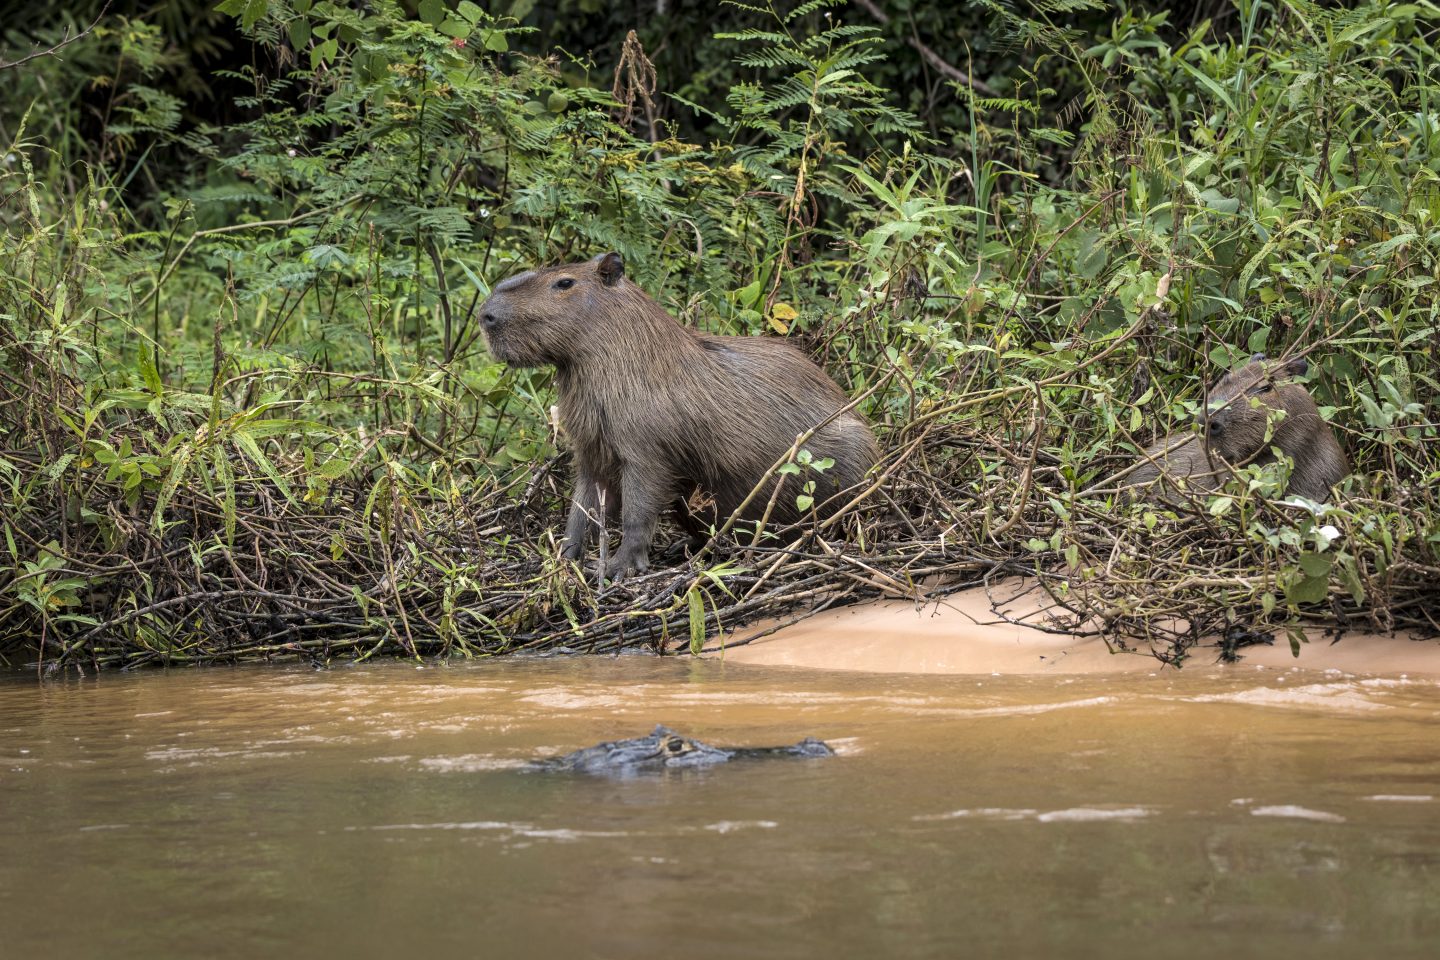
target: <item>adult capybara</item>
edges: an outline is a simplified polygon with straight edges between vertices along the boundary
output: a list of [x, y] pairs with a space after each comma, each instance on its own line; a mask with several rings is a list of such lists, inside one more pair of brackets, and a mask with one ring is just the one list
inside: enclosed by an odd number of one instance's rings
[[1348, 474], [1348, 461], [1329, 424], [1322, 417], [1306, 387], [1285, 380], [1306, 373], [1309, 364], [1302, 358], [1275, 364], [1267, 362], [1264, 354], [1257, 353], [1244, 365], [1226, 374], [1209, 392], [1207, 408], [1196, 416], [1200, 434], [1171, 435], [1147, 448], [1141, 464], [1124, 480], [1128, 485], [1146, 485], [1164, 476], [1167, 490], [1179, 479], [1193, 492], [1210, 492], [1221, 486], [1230, 474], [1230, 466], [1273, 462], [1276, 448], [1294, 462], [1286, 491], [1318, 502], [1329, 498], [1330, 487]]
[[[790, 344], [776, 338], [704, 335], [682, 326], [625, 276], [622, 257], [613, 251], [590, 261], [528, 271], [499, 283], [479, 311], [491, 355], [514, 365], [556, 367], [560, 421], [572, 444], [576, 466], [575, 488], [562, 555], [577, 560], [600, 527], [602, 500], [606, 517], [620, 515], [623, 542], [603, 573], [614, 578], [648, 569], [648, 551], [661, 512], [675, 507], [692, 533], [698, 527], [681, 506], [691, 500], [710, 504], [709, 520], [730, 516], [799, 436], [834, 416], [803, 444], [815, 461], [832, 459], [833, 467], [801, 477], [788, 476], [769, 517], [780, 524], [800, 519], [796, 498], [806, 480], [815, 480], [814, 505], [821, 515], [839, 506], [837, 493], [859, 482], [878, 457], [874, 436], [859, 416], [844, 409], [848, 398], [824, 372]], [[741, 519], [759, 519], [771, 499], [769, 486], [742, 512]]]

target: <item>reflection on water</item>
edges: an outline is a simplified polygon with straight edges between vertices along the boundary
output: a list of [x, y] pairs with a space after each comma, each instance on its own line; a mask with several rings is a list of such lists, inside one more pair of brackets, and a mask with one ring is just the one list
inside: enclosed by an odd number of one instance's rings
[[[630, 657], [518, 661], [428, 669], [392, 664], [320, 673], [267, 669], [156, 673], [37, 685], [25, 677], [0, 679], [0, 920], [6, 957], [253, 957], [258, 955], [616, 957], [1160, 956], [1432, 957], [1440, 940], [1440, 685], [1433, 681], [1274, 672], [1055, 678], [867, 676]], [[760, 761], [621, 780], [520, 771], [524, 760], [649, 731], [657, 722], [718, 745], [779, 745], [818, 735], [841, 755], [821, 761]]]

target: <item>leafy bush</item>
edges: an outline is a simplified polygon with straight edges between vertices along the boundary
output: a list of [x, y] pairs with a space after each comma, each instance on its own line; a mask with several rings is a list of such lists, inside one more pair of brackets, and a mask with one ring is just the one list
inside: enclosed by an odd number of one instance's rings
[[[888, 72], [879, 29], [831, 1], [742, 9], [699, 59], [733, 58], [734, 83], [669, 96], [638, 38], [622, 45], [613, 82], [564, 54], [542, 55], [532, 27], [472, 4], [229, 0], [221, 4], [263, 55], [215, 82], [250, 91], [226, 107], [234, 123], [187, 122], [187, 105], [146, 79], [164, 66], [165, 36], [140, 20], [102, 24], [63, 62], [41, 58], [4, 73], [27, 78], [28, 112], [0, 118], [0, 352], [0, 473], [7, 495], [0, 588], [0, 649], [80, 665], [287, 655], [486, 653], [554, 645], [593, 649], [703, 637], [720, 622], [874, 595], [942, 591], [983, 572], [1038, 574], [1072, 628], [1094, 627], [1177, 660], [1200, 638], [1324, 626], [1435, 627], [1439, 605], [1429, 587], [1440, 560], [1436, 410], [1437, 110], [1430, 8], [1364, 0], [1350, 10], [1241, 1], [1227, 31], [1124, 10], [1090, 36], [1001, 10], [994, 33], [1031, 46], [1008, 97], [977, 96], [958, 83], [944, 106], [914, 116], [874, 79]], [[550, 423], [549, 373], [508, 369], [488, 359], [472, 313], [494, 281], [534, 263], [573, 259], [619, 249], [631, 275], [686, 323], [716, 332], [790, 336], [861, 400], [889, 452], [873, 490], [838, 522], [751, 537], [727, 531], [719, 550], [625, 586], [599, 588], [554, 556], [565, 460]], [[1125, 501], [1107, 479], [1154, 438], [1189, 424], [1206, 382], [1251, 351], [1311, 358], [1311, 387], [1356, 467], [1334, 504], [1317, 510], [1280, 499], [1287, 464], [1245, 468], [1219, 495], [1165, 506]], [[98, 147], [72, 140], [81, 121], [57, 106], [102, 75], [109, 102]]]

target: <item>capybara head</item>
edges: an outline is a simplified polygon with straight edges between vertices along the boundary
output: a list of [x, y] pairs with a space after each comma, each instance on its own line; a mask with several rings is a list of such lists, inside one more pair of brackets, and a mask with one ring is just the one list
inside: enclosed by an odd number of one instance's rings
[[[1248, 460], [1268, 445], [1286, 446], [1279, 439], [1280, 431], [1288, 424], [1293, 433], [1299, 418], [1319, 418], [1313, 400], [1303, 386], [1284, 382], [1290, 377], [1302, 375], [1309, 369], [1303, 357], [1282, 363], [1269, 363], [1263, 353], [1256, 353], [1244, 365], [1226, 374], [1210, 391], [1208, 407], [1197, 415], [1197, 424], [1203, 429], [1210, 449], [1234, 464]], [[1284, 417], [1274, 417], [1274, 432], [1267, 436], [1275, 411], [1284, 411]]]
[[509, 278], [496, 285], [479, 310], [482, 327], [492, 356], [518, 366], [564, 365], [584, 352], [584, 341], [605, 331], [596, 330], [596, 318], [612, 313], [617, 294], [625, 287], [623, 258], [613, 251], [579, 263], [534, 269]]

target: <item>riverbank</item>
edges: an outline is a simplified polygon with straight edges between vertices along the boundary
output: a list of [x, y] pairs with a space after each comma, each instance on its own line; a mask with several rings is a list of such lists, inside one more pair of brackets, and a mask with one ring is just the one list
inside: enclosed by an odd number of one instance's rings
[[[1016, 581], [1007, 581], [989, 588], [975, 587], [922, 607], [906, 601], [876, 601], [825, 611], [798, 623], [762, 622], [728, 632], [706, 647], [707, 655], [735, 663], [881, 673], [935, 674], [1068, 674], [1137, 673], [1173, 670], [1146, 648], [1126, 650], [1108, 645], [1101, 637], [1046, 631], [1044, 594]], [[1274, 668], [1343, 671], [1347, 673], [1440, 676], [1440, 640], [1353, 631], [1336, 640], [1315, 630], [1295, 657], [1282, 631], [1273, 644], [1244, 646], [1236, 663], [1222, 664], [1219, 644], [1213, 637], [1190, 651], [1184, 670]]]

